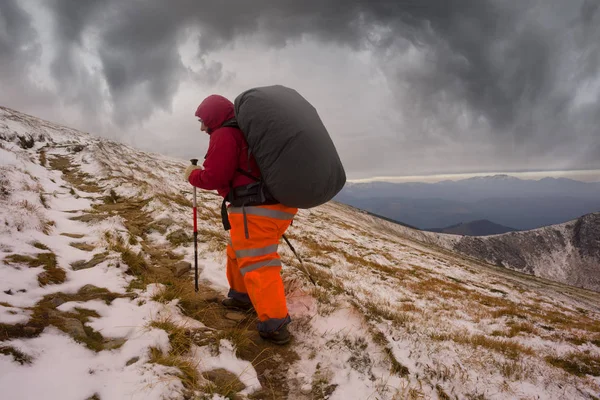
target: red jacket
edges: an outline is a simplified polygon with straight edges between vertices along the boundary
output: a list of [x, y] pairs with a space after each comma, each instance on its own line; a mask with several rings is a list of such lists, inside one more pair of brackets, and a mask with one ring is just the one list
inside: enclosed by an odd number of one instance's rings
[[223, 123], [235, 117], [233, 104], [224, 97], [217, 95], [211, 95], [204, 100], [197, 109], [196, 116], [200, 118], [208, 128], [208, 134], [210, 135], [209, 146], [203, 165], [204, 170], [194, 170], [189, 177], [189, 182], [194, 186], [207, 190], [217, 190], [220, 196], [226, 197], [231, 188], [245, 185], [255, 181], [238, 172], [237, 169], [248, 171], [249, 162], [251, 174], [259, 179], [260, 173], [257, 165], [252, 155], [248, 161], [248, 145], [240, 129], [229, 127], [221, 127]]

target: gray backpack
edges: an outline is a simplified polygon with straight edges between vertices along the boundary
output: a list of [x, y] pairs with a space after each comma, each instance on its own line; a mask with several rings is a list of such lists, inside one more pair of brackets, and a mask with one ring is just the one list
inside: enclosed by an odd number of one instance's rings
[[271, 196], [278, 202], [290, 207], [311, 208], [328, 202], [342, 189], [346, 181], [345, 172], [335, 147], [315, 108], [295, 90], [279, 85], [251, 89], [244, 92], [235, 99], [235, 113], [237, 125], [242, 131], [249, 145], [249, 149], [258, 164], [261, 174], [261, 180]]

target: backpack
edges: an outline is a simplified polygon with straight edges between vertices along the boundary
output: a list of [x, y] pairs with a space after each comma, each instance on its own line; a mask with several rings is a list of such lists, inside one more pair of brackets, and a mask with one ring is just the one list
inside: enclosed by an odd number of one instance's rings
[[261, 174], [260, 187], [265, 189], [267, 202], [270, 198], [289, 207], [304, 208], [311, 208], [325, 203], [332, 199], [345, 185], [346, 177], [344, 169], [335, 147], [315, 108], [295, 90], [279, 85], [249, 89], [235, 99], [235, 122], [244, 134], [249, 146], [249, 150], [258, 164]]

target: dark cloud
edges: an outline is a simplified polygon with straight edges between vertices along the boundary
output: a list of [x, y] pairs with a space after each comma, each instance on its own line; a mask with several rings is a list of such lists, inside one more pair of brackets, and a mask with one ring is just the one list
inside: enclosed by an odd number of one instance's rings
[[0, 3], [0, 67], [3, 77], [2, 83], [8, 83], [16, 78], [20, 80], [27, 77], [24, 73], [39, 58], [40, 50], [35, 29], [33, 28], [31, 18], [18, 4], [16, 0], [5, 0]]
[[[399, 104], [388, 107], [403, 114], [406, 125], [398, 128], [406, 138], [404, 145], [423, 146], [434, 141], [457, 145], [468, 141], [497, 143], [498, 157], [532, 153], [541, 154], [553, 152], [557, 147], [573, 152], [588, 164], [599, 168], [600, 148], [593, 142], [599, 134], [600, 103], [596, 81], [600, 78], [600, 8], [597, 0], [548, 1], [464, 0], [372, 0], [354, 1], [332, 0], [232, 0], [216, 1], [178, 0], [167, 2], [160, 0], [54, 0], [45, 4], [52, 12], [57, 45], [51, 71], [67, 101], [81, 104], [90, 112], [106, 103], [112, 111], [115, 120], [123, 126], [148, 119], [157, 109], [171, 110], [173, 98], [186, 78], [213, 85], [228, 76], [220, 62], [209, 58], [210, 54], [254, 34], [267, 47], [282, 48], [302, 37], [355, 50], [368, 50], [385, 73]], [[2, 2], [0, 18], [7, 27], [0, 37], [0, 54], [27, 64], [38, 54], [34, 50], [22, 51], [22, 43], [36, 43], [29, 18], [13, 0]], [[197, 34], [197, 58], [193, 70], [186, 68], [179, 53], [179, 46]], [[85, 41], [92, 40], [100, 65], [95, 69], [85, 66], [85, 54], [91, 45]], [[586, 148], [577, 150], [575, 144]]]

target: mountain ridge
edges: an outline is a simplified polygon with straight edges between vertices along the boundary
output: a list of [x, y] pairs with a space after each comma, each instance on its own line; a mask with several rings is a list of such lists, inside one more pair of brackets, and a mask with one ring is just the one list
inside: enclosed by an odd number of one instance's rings
[[472, 236], [486, 236], [506, 233], [516, 231], [516, 229], [500, 225], [484, 219], [485, 220], [477, 220], [453, 225], [441, 228], [428, 229], [432, 232], [450, 234]]
[[452, 244], [441, 242], [445, 247], [494, 264], [553, 280], [596, 291], [600, 291], [600, 213], [591, 213], [574, 220], [565, 223], [523, 232], [514, 232], [484, 237], [462, 237]]

